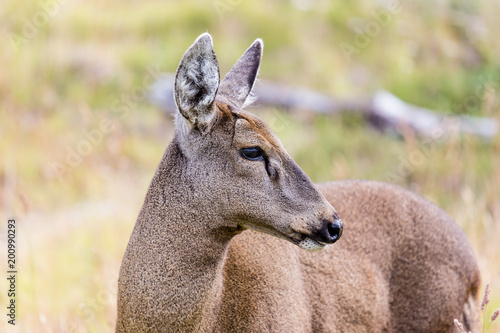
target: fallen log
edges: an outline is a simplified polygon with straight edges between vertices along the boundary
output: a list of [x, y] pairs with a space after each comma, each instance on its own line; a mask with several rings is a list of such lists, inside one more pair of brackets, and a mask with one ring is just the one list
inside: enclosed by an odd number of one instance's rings
[[[340, 99], [321, 93], [304, 89], [298, 89], [274, 83], [259, 81], [254, 88], [253, 93], [256, 98], [256, 107], [274, 107], [281, 108], [287, 111], [304, 110], [321, 114], [336, 114], [344, 112], [358, 112], [364, 115], [371, 125], [381, 130], [394, 132], [402, 135], [404, 131], [410, 128], [418, 135], [424, 137], [431, 137], [437, 134], [448, 136], [455, 132], [473, 134], [489, 140], [498, 134], [498, 124], [495, 118], [486, 118], [462, 115], [453, 115], [449, 112], [437, 112], [407, 103], [403, 101], [389, 92], [382, 90], [376, 92], [373, 96], [353, 99]], [[164, 74], [160, 80], [151, 88], [150, 101], [166, 113], [174, 114], [176, 110], [173, 93], [174, 74]]]

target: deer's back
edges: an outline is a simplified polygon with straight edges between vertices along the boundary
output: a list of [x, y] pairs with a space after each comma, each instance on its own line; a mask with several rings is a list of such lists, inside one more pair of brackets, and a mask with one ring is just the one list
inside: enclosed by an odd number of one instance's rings
[[220, 323], [223, 328], [244, 331], [300, 332], [400, 332], [452, 332], [453, 318], [465, 320], [462, 315], [468, 297], [475, 299], [479, 282], [479, 276], [472, 249], [462, 230], [446, 213], [430, 202], [410, 192], [388, 184], [364, 181], [343, 181], [320, 184], [319, 189], [335, 207], [345, 224], [343, 237], [338, 243], [319, 252], [306, 252], [289, 243], [261, 233], [247, 231], [235, 237], [231, 243], [224, 271], [225, 288]]

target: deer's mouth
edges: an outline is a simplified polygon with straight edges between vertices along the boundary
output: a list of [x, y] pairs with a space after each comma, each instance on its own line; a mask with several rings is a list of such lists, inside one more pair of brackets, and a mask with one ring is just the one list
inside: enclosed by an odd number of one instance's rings
[[322, 250], [328, 243], [319, 242], [311, 238], [310, 235], [293, 231], [291, 235], [287, 235], [271, 227], [266, 226], [246, 225], [244, 226], [248, 228], [256, 231], [268, 234], [288, 241], [298, 246], [303, 249], [311, 252], [316, 251]]
[[297, 245], [301, 248], [305, 250], [313, 252], [316, 251], [322, 250], [328, 244], [319, 242], [315, 240], [304, 234], [301, 234], [301, 239], [297, 239], [291, 238], [292, 242]]

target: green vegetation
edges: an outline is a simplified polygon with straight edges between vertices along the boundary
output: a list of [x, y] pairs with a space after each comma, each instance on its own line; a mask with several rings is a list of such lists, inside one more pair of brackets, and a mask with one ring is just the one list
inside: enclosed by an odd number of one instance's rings
[[[201, 32], [209, 31], [213, 36], [222, 74], [226, 72], [256, 37], [264, 39], [265, 47], [260, 78], [346, 97], [365, 96], [382, 87], [410, 103], [448, 112], [500, 118], [500, 41], [496, 33], [500, 30], [498, 1], [394, 1], [395, 9], [381, 1], [246, 1], [215, 0], [211, 1], [53, 1], [37, 3], [25, 0], [0, 2], [0, 157], [0, 198], [4, 219], [14, 215], [18, 221], [19, 270], [18, 327], [26, 332], [104, 332], [113, 330], [116, 310], [116, 280], [121, 259], [150, 180], [173, 131], [172, 121], [148, 103], [146, 96], [154, 71], [174, 72], [184, 51]], [[357, 116], [313, 116], [307, 113], [286, 114], [281, 110], [253, 110], [271, 124], [295, 160], [314, 181], [356, 178], [395, 181], [439, 204], [465, 229], [476, 250], [484, 282], [492, 282], [491, 311], [500, 307], [500, 156], [500, 136], [488, 142], [469, 136], [454, 136], [440, 142], [426, 143], [409, 132], [401, 139], [376, 132]], [[6, 280], [1, 278], [0, 290], [6, 290]], [[0, 301], [4, 305], [7, 297], [2, 291]], [[120, 100], [125, 98], [132, 99], [128, 106]]]

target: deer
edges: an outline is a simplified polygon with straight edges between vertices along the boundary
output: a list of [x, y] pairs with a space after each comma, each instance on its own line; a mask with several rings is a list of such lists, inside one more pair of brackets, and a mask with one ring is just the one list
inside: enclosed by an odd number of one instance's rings
[[374, 181], [346, 180], [314, 184], [289, 155], [281, 142], [264, 121], [244, 109], [251, 98], [263, 52], [263, 41], [256, 39], [222, 80], [211, 36], [205, 32], [188, 48], [181, 60], [175, 76], [174, 96], [178, 111], [175, 118], [175, 134], [164, 154], [151, 182], [123, 258], [118, 281], [116, 332], [458, 332], [452, 322], [458, 318], [470, 331], [479, 332], [478, 293], [480, 275], [472, 246], [461, 228], [447, 213], [419, 195], [392, 184]]

